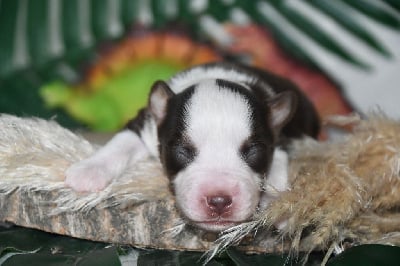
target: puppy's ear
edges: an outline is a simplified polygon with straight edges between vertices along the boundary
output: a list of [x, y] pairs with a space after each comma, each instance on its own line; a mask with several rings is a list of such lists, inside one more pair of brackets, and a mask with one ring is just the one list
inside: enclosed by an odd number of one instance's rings
[[270, 110], [270, 114], [269, 121], [272, 128], [275, 134], [278, 135], [280, 131], [292, 117], [297, 107], [297, 98], [294, 91], [285, 91], [280, 93], [279, 93], [274, 96], [270, 99], [267, 100], [267, 104]]
[[166, 114], [168, 101], [174, 94], [172, 90], [169, 87], [164, 81], [159, 80], [154, 83], [151, 89], [148, 106], [158, 125], [161, 123], [164, 118]]

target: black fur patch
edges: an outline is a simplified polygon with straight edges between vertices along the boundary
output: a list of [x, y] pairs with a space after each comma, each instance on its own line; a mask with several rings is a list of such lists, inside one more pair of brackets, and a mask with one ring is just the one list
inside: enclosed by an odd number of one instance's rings
[[186, 111], [185, 110], [187, 104], [194, 92], [196, 86], [191, 86], [182, 92], [170, 98], [167, 105], [167, 113], [164, 120], [160, 125], [158, 131], [158, 135], [160, 146], [159, 145], [160, 153], [160, 159], [169, 178], [173, 179], [176, 174], [183, 169], [195, 159], [197, 152], [196, 148], [191, 144], [189, 139], [184, 134], [186, 127], [184, 120]]
[[133, 131], [138, 135], [140, 136], [141, 132], [144, 127], [145, 122], [150, 119], [150, 115], [151, 116], [146, 108], [144, 108], [140, 110], [135, 118], [127, 122], [127, 123], [125, 126], [126, 129], [129, 129]]
[[250, 119], [252, 135], [242, 145], [238, 152], [242, 158], [252, 170], [262, 175], [268, 171], [272, 158], [275, 141], [272, 131], [268, 126], [268, 108], [265, 106], [264, 97], [259, 97], [252, 91], [237, 83], [217, 78], [216, 83], [221, 89], [228, 89], [235, 93], [239, 94], [246, 99], [250, 108], [251, 115]]

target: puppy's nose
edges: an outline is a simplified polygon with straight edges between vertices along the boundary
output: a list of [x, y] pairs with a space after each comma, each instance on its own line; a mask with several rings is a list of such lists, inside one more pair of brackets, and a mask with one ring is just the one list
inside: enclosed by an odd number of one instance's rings
[[231, 196], [221, 195], [215, 195], [217, 196], [213, 196], [207, 197], [207, 204], [208, 206], [211, 210], [219, 215], [220, 215], [228, 211], [229, 210], [232, 203], [232, 198]]

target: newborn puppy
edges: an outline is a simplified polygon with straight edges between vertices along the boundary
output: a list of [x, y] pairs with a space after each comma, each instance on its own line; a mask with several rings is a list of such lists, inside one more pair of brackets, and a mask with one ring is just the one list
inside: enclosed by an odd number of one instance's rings
[[319, 131], [319, 121], [318, 116], [312, 104], [294, 85], [286, 80], [254, 68], [226, 63], [213, 63], [194, 67], [176, 75], [166, 82], [158, 81], [152, 86], [147, 106], [102, 148], [89, 158], [72, 165], [66, 172], [66, 184], [78, 191], [99, 191], [122, 173], [127, 166], [149, 156], [159, 159], [170, 181], [175, 195], [178, 208], [191, 224], [209, 231], [220, 231], [252, 218], [257, 209], [264, 209], [274, 197], [264, 190], [267, 184], [281, 192], [288, 188], [287, 168], [288, 160], [284, 148], [288, 140], [306, 135], [316, 137]]

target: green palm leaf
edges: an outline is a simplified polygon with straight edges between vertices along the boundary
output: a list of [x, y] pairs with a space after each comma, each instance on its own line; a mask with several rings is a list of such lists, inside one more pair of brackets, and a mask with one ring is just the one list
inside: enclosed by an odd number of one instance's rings
[[396, 0], [383, 0], [384, 2], [399, 12], [400, 12], [400, 2]]
[[277, 40], [287, 51], [291, 51], [292, 54], [304, 62], [311, 65], [317, 65], [316, 61], [304, 50], [302, 46], [301, 46], [292, 38], [282, 30], [280, 24], [270, 18], [268, 14], [263, 13], [263, 9], [261, 9], [256, 6], [249, 1], [243, 0], [237, 0], [238, 4], [249, 14], [254, 14], [253, 19], [258, 23], [262, 25], [266, 25], [274, 34]]
[[350, 53], [340, 44], [335, 40], [334, 36], [331, 36], [326, 33], [316, 24], [312, 22], [294, 9], [288, 7], [284, 2], [280, 1], [271, 1], [275, 8], [289, 21], [295, 26], [300, 29], [303, 33], [307, 35], [314, 40], [323, 47], [327, 49], [346, 61], [353, 64], [363, 68], [368, 68], [366, 64], [355, 57]]
[[337, 2], [326, 0], [310, 0], [309, 3], [335, 20], [338, 24], [342, 25], [344, 29], [352, 33], [371, 48], [377, 52], [387, 57], [391, 56], [390, 52], [378, 41], [373, 34], [372, 34], [355, 19], [351, 16], [343, 16], [343, 12], [340, 7], [338, 7]]
[[[303, 49], [299, 50], [295, 40], [286, 34], [283, 28], [261, 14], [258, 5], [262, 3], [272, 4], [283, 17], [322, 47], [326, 48], [339, 57], [358, 67], [365, 67], [365, 63], [351, 54], [343, 45], [336, 41], [335, 37], [326, 32], [303, 15], [287, 5], [285, 1], [247, 1], [243, 0], [229, 1], [212, 1], [202, 10], [194, 9], [192, 1], [130, 0], [99, 0], [95, 1], [85, 0], [54, 1], [46, 0], [0, 0], [0, 77], [6, 77], [18, 70], [30, 67], [39, 68], [47, 64], [52, 64], [55, 60], [81, 56], [100, 41], [118, 38], [128, 31], [132, 24], [139, 21], [143, 22], [143, 7], [147, 7], [150, 12], [150, 24], [156, 27], [162, 27], [171, 22], [182, 21], [190, 27], [194, 33], [198, 33], [201, 27], [200, 18], [206, 14], [210, 15], [217, 21], [222, 22], [230, 19], [230, 13], [233, 8], [240, 8], [246, 12], [248, 16], [256, 22], [271, 28], [278, 38], [289, 51], [303, 59], [309, 60], [313, 56]], [[396, 30], [400, 29], [400, 20], [396, 16], [375, 4], [365, 1], [354, 1], [340, 0], [344, 5], [339, 5], [327, 0], [316, 1], [312, 0], [308, 2], [320, 12], [328, 15], [359, 39], [382, 55], [387, 57], [391, 54], [367, 29], [344, 10], [349, 7], [383, 24]], [[381, 1], [394, 9], [398, 10], [398, 1], [392, 0]]]
[[397, 30], [400, 29], [400, 22], [399, 18], [384, 10], [380, 8], [380, 6], [375, 2], [376, 3], [363, 0], [365, 1], [342, 0], [338, 0], [343, 2], [362, 13], [378, 22], [382, 23], [387, 26]]

